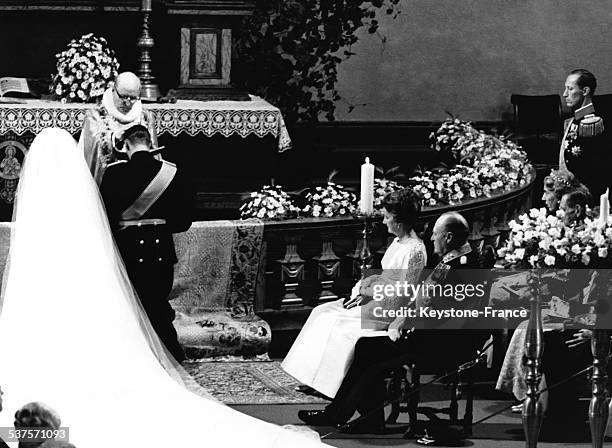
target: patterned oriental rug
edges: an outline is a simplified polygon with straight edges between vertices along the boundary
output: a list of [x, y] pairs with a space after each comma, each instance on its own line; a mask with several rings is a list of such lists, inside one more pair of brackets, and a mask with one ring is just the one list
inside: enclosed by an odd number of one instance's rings
[[[271, 340], [271, 330], [268, 324], [254, 313], [254, 303], [262, 258], [263, 222], [255, 219], [240, 221], [216, 221], [194, 222], [188, 231], [174, 235], [178, 262], [175, 266], [174, 286], [168, 299], [176, 312], [175, 325], [181, 345], [190, 359], [233, 356], [253, 357], [266, 354]], [[0, 221], [0, 286], [2, 282], [10, 245], [11, 223]]]
[[317, 397], [307, 395], [296, 391], [295, 387], [300, 384], [280, 368], [280, 362], [275, 361], [263, 362], [195, 362], [186, 361], [183, 365], [193, 378], [216, 398], [227, 404], [302, 404], [327, 403], [327, 401]]
[[262, 259], [263, 221], [254, 219], [241, 221], [212, 221], [194, 222], [187, 232], [174, 235], [178, 262], [175, 267], [174, 286], [169, 298], [177, 314], [174, 322], [181, 344], [184, 348], [188, 358], [195, 359], [231, 355], [251, 356], [265, 354], [271, 340], [271, 331], [269, 325], [254, 314], [254, 302]]

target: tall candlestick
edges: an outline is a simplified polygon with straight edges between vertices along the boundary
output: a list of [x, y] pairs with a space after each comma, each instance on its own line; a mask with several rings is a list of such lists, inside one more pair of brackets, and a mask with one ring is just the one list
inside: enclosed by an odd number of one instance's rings
[[600, 196], [600, 223], [605, 226], [606, 225], [608, 221], [610, 205], [609, 202], [609, 189], [606, 189], [606, 192]]
[[157, 84], [151, 67], [152, 63], [151, 56], [152, 50], [154, 46], [154, 41], [149, 32], [150, 24], [150, 15], [152, 12], [152, 0], [141, 0], [141, 11], [143, 19], [142, 32], [141, 36], [137, 43], [137, 47], [140, 49], [139, 66], [138, 75], [141, 81], [141, 98], [143, 102], [156, 102], [161, 96], [160, 90]]
[[369, 158], [365, 157], [365, 163], [361, 165], [361, 186], [360, 209], [361, 214], [366, 215], [371, 215], [373, 211], [374, 177], [374, 165], [370, 163]]

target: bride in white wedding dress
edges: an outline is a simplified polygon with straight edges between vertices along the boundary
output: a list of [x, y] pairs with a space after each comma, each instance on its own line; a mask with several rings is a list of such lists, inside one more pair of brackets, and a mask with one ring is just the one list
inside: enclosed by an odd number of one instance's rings
[[113, 241], [96, 185], [75, 142], [67, 132], [51, 128], [42, 131], [33, 142], [26, 158], [18, 189], [8, 265], [4, 275], [0, 319], [0, 385], [4, 394], [4, 410], [0, 414], [0, 427], [12, 427], [14, 411], [30, 401], [42, 401], [61, 414], [62, 426], [69, 428], [70, 441], [78, 448], [163, 447], [311, 447], [323, 445], [312, 438], [242, 414], [206, 396], [165, 351], [151, 327], [130, 284]]

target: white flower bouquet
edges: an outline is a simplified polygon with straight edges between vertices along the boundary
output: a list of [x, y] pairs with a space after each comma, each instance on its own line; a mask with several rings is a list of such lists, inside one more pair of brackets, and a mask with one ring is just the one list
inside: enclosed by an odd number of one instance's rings
[[327, 217], [350, 216], [357, 213], [357, 200], [356, 195], [346, 190], [342, 185], [338, 185], [328, 180], [327, 186], [323, 187], [319, 186], [310, 191], [306, 195], [306, 206], [301, 210], [305, 216], [320, 217]]
[[500, 252], [507, 262], [518, 267], [565, 268], [588, 268], [609, 267], [612, 260], [612, 219], [605, 226], [596, 219], [587, 217], [582, 224], [575, 226], [564, 225], [562, 218], [563, 212], [557, 212], [557, 216], [547, 215], [546, 208], [532, 210], [509, 223], [511, 230], [511, 235], [506, 245]]
[[108, 86], [118, 74], [119, 65], [114, 52], [103, 37], [98, 37], [90, 33], [80, 37], [78, 40], [74, 39], [68, 44], [67, 49], [56, 55], [56, 73], [53, 77], [51, 92], [63, 102], [89, 102], [94, 101], [104, 93]]
[[251, 218], [268, 219], [287, 219], [297, 217], [299, 213], [300, 209], [294, 205], [293, 201], [289, 194], [284, 191], [280, 185], [270, 186], [265, 185], [260, 191], [251, 193], [249, 200], [240, 207], [241, 219]]

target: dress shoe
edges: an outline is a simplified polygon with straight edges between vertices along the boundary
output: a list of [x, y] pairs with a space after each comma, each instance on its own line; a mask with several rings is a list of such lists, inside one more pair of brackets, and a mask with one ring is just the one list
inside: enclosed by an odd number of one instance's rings
[[302, 410], [298, 411], [298, 418], [308, 425], [317, 426], [335, 426], [339, 423], [332, 418], [331, 418], [327, 412], [323, 409], [324, 410]]
[[357, 420], [353, 423], [349, 422], [349, 423], [343, 425], [339, 428], [339, 432], [346, 434], [376, 434], [378, 435], [386, 433], [386, 427], [384, 422], [376, 422], [369, 420]]

